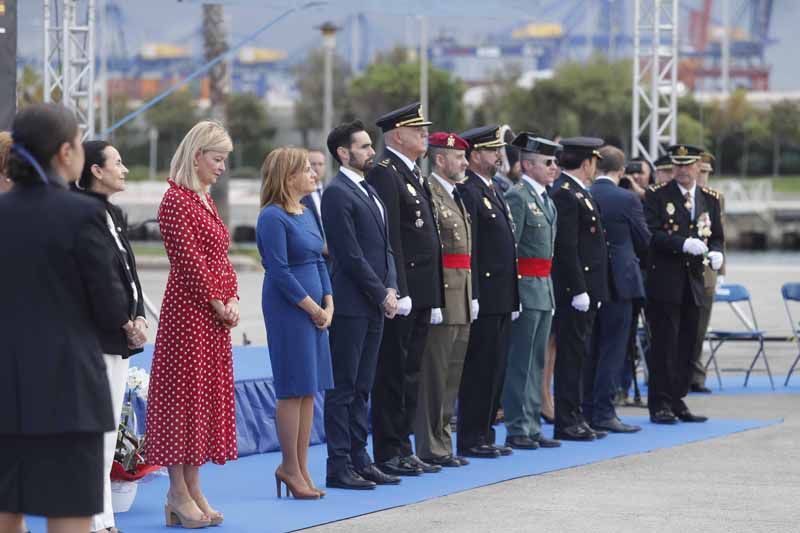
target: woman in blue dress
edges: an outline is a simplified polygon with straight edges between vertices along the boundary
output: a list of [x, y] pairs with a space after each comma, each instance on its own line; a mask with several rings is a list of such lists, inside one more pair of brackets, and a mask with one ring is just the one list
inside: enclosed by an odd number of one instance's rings
[[283, 461], [275, 473], [278, 498], [282, 483], [297, 499], [318, 499], [325, 493], [315, 487], [307, 470], [308, 447], [314, 412], [314, 397], [317, 392], [332, 388], [333, 382], [328, 332], [334, 309], [329, 276], [322, 252], [324, 241], [312, 212], [301, 205], [301, 199], [316, 189], [315, 174], [310, 165], [307, 151], [299, 148], [280, 148], [271, 152], [262, 165], [261, 210], [257, 224], [257, 242], [265, 272], [262, 294], [262, 309], [266, 326], [269, 350], [277, 399], [277, 427]]

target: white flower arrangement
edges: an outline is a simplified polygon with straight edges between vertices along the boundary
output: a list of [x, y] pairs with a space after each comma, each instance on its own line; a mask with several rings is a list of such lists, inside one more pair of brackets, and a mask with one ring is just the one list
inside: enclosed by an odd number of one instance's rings
[[130, 367], [128, 373], [127, 382], [127, 386], [130, 392], [135, 394], [144, 400], [147, 400], [147, 396], [149, 387], [150, 375], [146, 370], [138, 367]]
[[698, 237], [703, 239], [707, 239], [712, 235], [711, 226], [710, 215], [706, 212], [701, 214], [698, 218], [697, 225], [697, 231]]

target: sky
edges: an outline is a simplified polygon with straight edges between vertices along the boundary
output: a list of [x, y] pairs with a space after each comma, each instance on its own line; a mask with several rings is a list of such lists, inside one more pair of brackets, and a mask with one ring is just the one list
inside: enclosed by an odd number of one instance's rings
[[[596, 24], [600, 5], [598, 0], [432, 0], [406, 0], [402, 3], [383, 0], [328, 0], [303, 10], [298, 9], [308, 0], [225, 0], [224, 5], [233, 43], [280, 16], [285, 15], [250, 44], [257, 46], [286, 50], [290, 57], [302, 58], [309, 49], [319, 45], [319, 33], [314, 27], [327, 20], [345, 26], [350, 15], [361, 12], [367, 17], [370, 39], [376, 49], [418, 40], [417, 13], [428, 16], [429, 34], [433, 37], [444, 33], [456, 36], [461, 43], [479, 44], [491, 33], [508, 33], [513, 28], [529, 22], [562, 22], [566, 27], [575, 24], [576, 33], [590, 33]], [[144, 42], [164, 42], [189, 45], [198, 50], [202, 0], [115, 0], [124, 14], [123, 24], [111, 26], [110, 31], [124, 34], [130, 54], [135, 54]], [[800, 0], [775, 0], [769, 37], [775, 41], [767, 49], [767, 62], [772, 65], [771, 88], [775, 90], [800, 90], [800, 71], [796, 66], [796, 51], [800, 46]], [[38, 58], [42, 48], [42, 0], [19, 0], [19, 54]], [[750, 0], [729, 0], [734, 17]], [[721, 0], [714, 2], [712, 19], [721, 20]], [[684, 10], [700, 5], [700, 0], [683, 0]], [[339, 53], [347, 54], [350, 43], [339, 41]], [[632, 11], [633, 0], [616, 0], [623, 2], [624, 9]], [[628, 14], [623, 23], [631, 25], [632, 15]], [[680, 34], [684, 35], [689, 31], [684, 24]]]

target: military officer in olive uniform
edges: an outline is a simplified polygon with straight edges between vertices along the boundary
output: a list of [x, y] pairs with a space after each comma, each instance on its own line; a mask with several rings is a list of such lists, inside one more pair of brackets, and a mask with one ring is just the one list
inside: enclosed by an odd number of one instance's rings
[[555, 412], [554, 439], [588, 441], [607, 436], [606, 432], [592, 430], [581, 413], [583, 364], [586, 357], [587, 339], [591, 333], [596, 314], [602, 302], [608, 299], [608, 266], [606, 240], [598, 209], [589, 190], [596, 173], [597, 162], [600, 157], [598, 150], [604, 143], [603, 139], [588, 137], [563, 138], [559, 161], [562, 172], [552, 188], [551, 195], [558, 211], [558, 228], [556, 236], [552, 276], [556, 299], [556, 342], [557, 350], [554, 379]]
[[495, 444], [495, 435], [492, 426], [498, 406], [504, 378], [512, 314], [518, 314], [519, 304], [516, 264], [516, 252], [511, 216], [502, 194], [493, 184], [492, 180], [500, 161], [500, 151], [505, 145], [498, 126], [485, 126], [468, 130], [460, 135], [470, 144], [467, 154], [469, 166], [465, 183], [457, 185], [472, 222], [472, 233], [475, 251], [472, 258], [473, 277], [477, 279], [472, 298], [477, 297], [480, 306], [477, 319], [472, 323], [458, 397], [457, 448], [460, 456], [492, 458], [513, 453], [510, 447]]
[[648, 358], [649, 379], [648, 388], [648, 405], [652, 423], [673, 424], [680, 420], [686, 422], [704, 422], [708, 418], [692, 414], [683, 400], [689, 390], [691, 369], [697, 334], [700, 309], [704, 302], [705, 294], [703, 275], [706, 264], [718, 272], [724, 261], [723, 251], [724, 241], [719, 195], [713, 190], [698, 186], [696, 182], [700, 169], [699, 161], [702, 150], [691, 145], [675, 145], [668, 149], [673, 167], [674, 179], [665, 184], [651, 186], [646, 194], [644, 207], [647, 224], [652, 234], [649, 269], [646, 285], [647, 301], [646, 311], [652, 337]]
[[456, 185], [464, 179], [467, 165], [465, 154], [468, 145], [465, 140], [453, 133], [439, 132], [429, 136], [428, 157], [432, 167], [429, 183], [434, 208], [438, 219], [443, 252], [445, 308], [432, 310], [431, 325], [421, 367], [414, 431], [417, 456], [427, 463], [456, 468], [468, 463], [467, 459], [454, 454], [450, 423], [455, 407], [469, 336], [470, 324], [477, 314], [477, 299], [473, 303], [471, 270], [472, 236], [469, 217]]
[[441, 245], [427, 181], [422, 176], [415, 160], [427, 151], [428, 125], [417, 102], [386, 114], [375, 122], [384, 132], [385, 152], [366, 177], [385, 205], [389, 237], [395, 260], [398, 288], [398, 316], [385, 321], [372, 395], [371, 412], [374, 458], [377, 466], [388, 475], [414, 475], [442, 470], [440, 466], [424, 463], [414, 454], [410, 439], [414, 417], [421, 360], [430, 326], [432, 308], [442, 308], [444, 304], [442, 277]]
[[561, 442], [543, 437], [540, 422], [542, 381], [545, 357], [555, 303], [552, 283], [550, 275], [556, 231], [556, 209], [547, 192], [558, 174], [555, 156], [561, 145], [524, 131], [511, 142], [519, 149], [522, 172], [521, 180], [506, 192], [505, 197], [514, 221], [513, 226], [518, 255], [518, 284], [522, 310], [518, 319], [512, 322], [510, 342], [502, 399], [507, 432], [506, 445], [513, 448], [528, 449], [559, 446]]
[[[718, 272], [711, 268], [710, 264], [704, 266], [704, 285], [705, 291], [703, 304], [700, 308], [697, 336], [692, 361], [692, 366], [690, 392], [711, 393], [711, 389], [706, 386], [706, 369], [702, 359], [703, 347], [705, 343], [705, 337], [709, 324], [717, 285], [724, 284], [725, 262]], [[700, 170], [697, 181], [698, 186], [707, 188], [710, 176], [713, 172], [714, 156], [707, 152], [702, 152], [700, 163]], [[719, 197], [722, 224], [724, 231], [725, 219], [725, 203], [723, 194], [718, 193]]]

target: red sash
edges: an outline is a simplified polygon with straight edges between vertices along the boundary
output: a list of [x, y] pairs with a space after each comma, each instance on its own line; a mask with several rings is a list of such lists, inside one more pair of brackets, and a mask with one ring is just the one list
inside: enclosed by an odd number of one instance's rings
[[550, 275], [553, 260], [540, 258], [518, 258], [518, 272], [520, 276], [527, 277], [546, 277]]
[[443, 267], [451, 269], [471, 269], [471, 256], [468, 254], [443, 254]]

